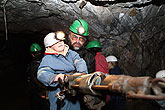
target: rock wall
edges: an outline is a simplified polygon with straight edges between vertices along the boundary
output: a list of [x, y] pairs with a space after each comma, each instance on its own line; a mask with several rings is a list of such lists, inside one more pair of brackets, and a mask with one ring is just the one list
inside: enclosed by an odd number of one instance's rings
[[[64, 30], [66, 33], [68, 28], [75, 19], [82, 18], [86, 20], [89, 24], [90, 40], [99, 40], [103, 48], [102, 54], [106, 56], [111, 55], [115, 55], [119, 60], [119, 65], [123, 71], [123, 73], [135, 76], [139, 76], [148, 75], [154, 77], [156, 72], [162, 69], [165, 69], [165, 57], [164, 59], [165, 51], [165, 14], [165, 5], [163, 4], [157, 5], [153, 4], [154, 0], [147, 0], [137, 1], [135, 0], [131, 2], [111, 4], [108, 1], [107, 3], [103, 2], [89, 2], [81, 9], [79, 8], [81, 1], [76, 0], [74, 1], [70, 0], [66, 1], [54, 0], [7, 0], [5, 7], [6, 11], [8, 33], [24, 33], [22, 34], [31, 33], [41, 33], [45, 35], [49, 32], [59, 30]], [[4, 24], [3, 1], [1, 7], [0, 21], [2, 25], [0, 27], [1, 34], [0, 35], [1, 37], [5, 36], [5, 22]], [[162, 4], [163, 2], [158, 1]]]

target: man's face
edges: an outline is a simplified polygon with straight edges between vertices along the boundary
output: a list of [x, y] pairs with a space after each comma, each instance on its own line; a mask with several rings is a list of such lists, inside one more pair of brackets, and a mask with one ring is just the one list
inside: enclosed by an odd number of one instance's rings
[[59, 52], [63, 52], [64, 51], [64, 47], [65, 47], [64, 41], [60, 41], [56, 43], [49, 48], [51, 48], [56, 51]]
[[111, 69], [112, 67], [112, 63], [110, 62], [108, 62], [108, 69]]
[[86, 38], [80, 35], [78, 35], [74, 33], [71, 32], [69, 36], [70, 42], [73, 47], [74, 50], [79, 50], [84, 44], [86, 40]]

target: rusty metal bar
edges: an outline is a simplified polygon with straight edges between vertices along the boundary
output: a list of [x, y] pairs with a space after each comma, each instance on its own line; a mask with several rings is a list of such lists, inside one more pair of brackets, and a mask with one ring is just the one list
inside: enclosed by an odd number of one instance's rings
[[162, 89], [165, 88], [165, 78], [152, 78], [147, 76], [143, 77], [134, 77], [126, 75], [106, 75], [103, 73], [97, 73], [99, 72], [91, 74], [83, 75], [77, 75], [74, 80], [74, 78], [71, 80], [73, 81], [71, 85], [69, 86], [73, 89], [75, 89], [81, 92], [86, 94], [101, 95], [100, 92], [100, 90], [104, 90], [109, 91], [109, 93], [113, 92], [125, 94], [127, 98], [139, 98], [144, 99], [161, 100], [165, 100], [165, 94]]

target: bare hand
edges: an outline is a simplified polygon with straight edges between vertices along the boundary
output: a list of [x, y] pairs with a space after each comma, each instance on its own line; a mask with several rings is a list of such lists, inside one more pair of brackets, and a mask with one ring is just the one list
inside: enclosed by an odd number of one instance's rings
[[59, 78], [63, 81], [64, 81], [64, 74], [58, 74], [54, 79], [55, 82], [57, 82]]

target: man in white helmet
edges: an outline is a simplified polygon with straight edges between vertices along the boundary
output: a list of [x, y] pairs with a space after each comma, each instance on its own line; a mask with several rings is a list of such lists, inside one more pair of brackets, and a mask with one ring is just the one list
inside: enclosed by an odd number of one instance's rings
[[156, 74], [156, 78], [165, 78], [165, 70], [160, 70], [162, 71], [158, 71]]
[[40, 81], [46, 86], [51, 87], [51, 90], [50, 90], [48, 95], [50, 104], [50, 110], [80, 110], [80, 104], [76, 97], [70, 96], [71, 95], [66, 95], [63, 101], [64, 103], [62, 104], [61, 102], [59, 103], [60, 100], [56, 97], [55, 96], [57, 92], [60, 92], [59, 78], [63, 83], [64, 77], [64, 75], [70, 74], [74, 71], [78, 73], [88, 73], [87, 68], [85, 61], [81, 58], [80, 57], [78, 53], [68, 48], [70, 47], [63, 42], [65, 35], [63, 32], [59, 31], [56, 32], [52, 32], [47, 35], [46, 36], [44, 39], [44, 44], [46, 49], [45, 54], [45, 55], [42, 60], [38, 69], [37, 77], [39, 81]]
[[[165, 70], [161, 70], [156, 73], [156, 78], [165, 78]], [[165, 110], [165, 100], [160, 100], [162, 101], [157, 101], [157, 102], [160, 106], [160, 110]]]
[[[117, 95], [115, 96], [111, 95], [109, 100], [109, 96], [106, 97], [107, 107], [106, 106], [107, 110], [124, 110], [126, 109], [125, 104], [125, 100], [123, 96], [121, 95]], [[112, 55], [111, 55], [107, 57], [106, 56], [106, 60], [108, 64], [109, 72], [110, 75], [118, 75], [122, 74], [120, 69], [117, 64], [118, 61], [116, 57]]]
[[121, 71], [117, 64], [118, 61], [116, 57], [112, 55], [107, 57], [106, 56], [106, 60], [108, 64], [109, 72], [110, 75], [120, 75], [121, 73]]

